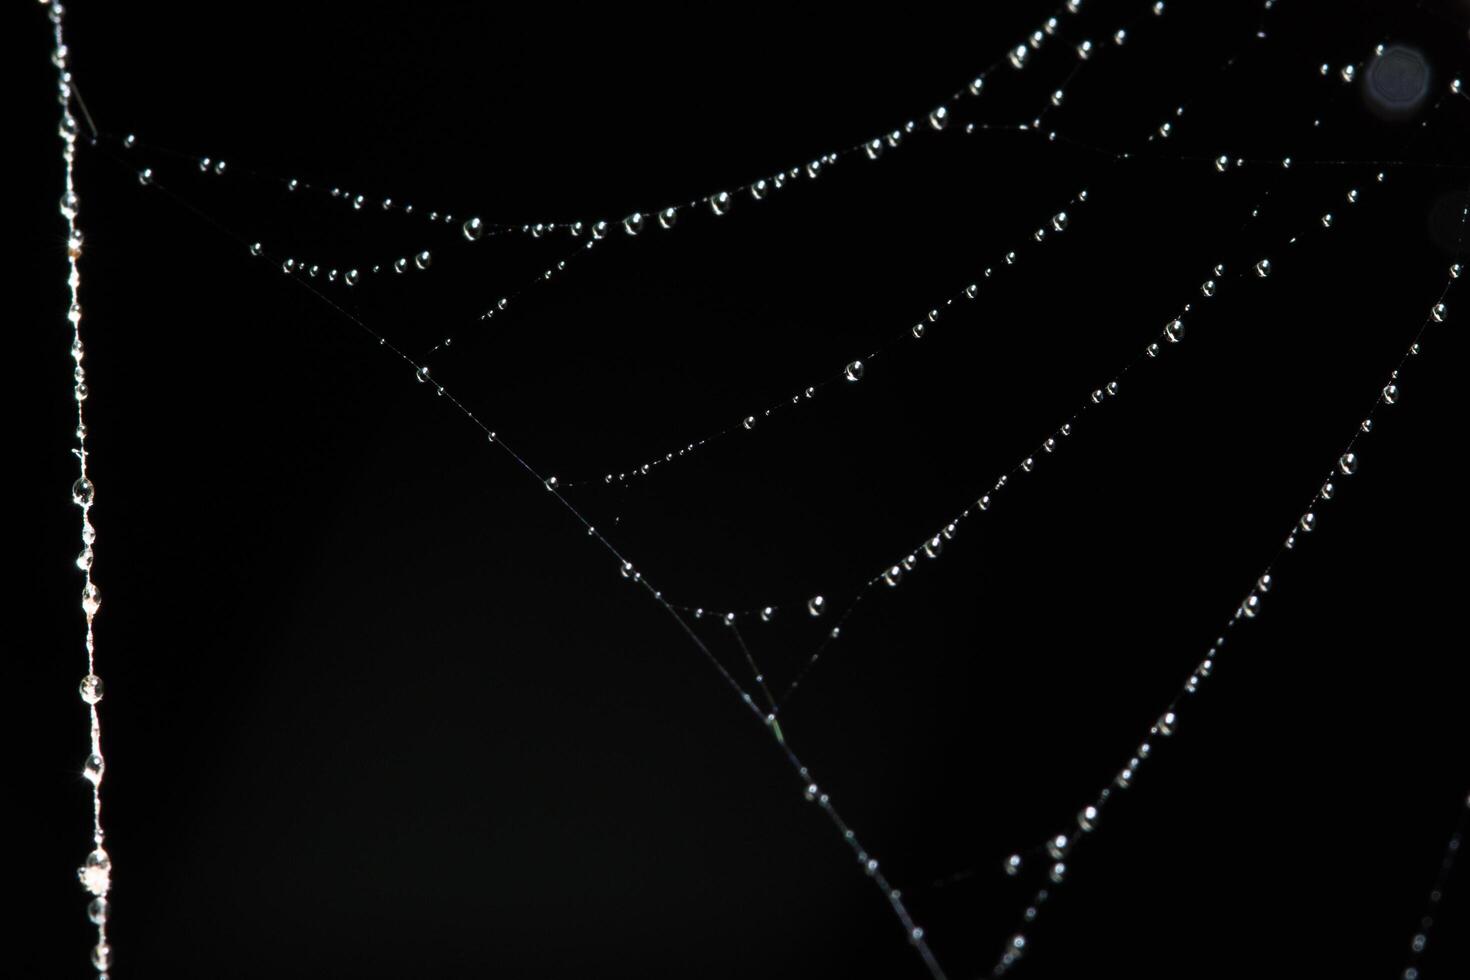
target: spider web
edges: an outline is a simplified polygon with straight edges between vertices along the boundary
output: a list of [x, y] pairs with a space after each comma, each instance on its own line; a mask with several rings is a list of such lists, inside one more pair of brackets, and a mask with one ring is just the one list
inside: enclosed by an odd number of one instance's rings
[[[1202, 68], [1141, 113], [1156, 118], [1149, 128], [1131, 130], [1140, 146], [1135, 157], [1075, 124], [1070, 132], [1063, 122], [1065, 111], [1085, 96], [1086, 70], [1074, 73], [1069, 63], [1027, 65], [1012, 96], [1017, 107], [1037, 105], [1059, 78], [1069, 82], [1063, 105], [1055, 107], [1056, 131], [1065, 139], [1036, 139], [1033, 131], [1009, 132], [1013, 125], [982, 113], [984, 100], [975, 100], [980, 128], [973, 136], [977, 143], [995, 137], [1029, 141], [1024, 151], [1043, 158], [1058, 153], [1060, 143], [1075, 149], [1066, 162], [1073, 170], [1060, 179], [1049, 178], [1041, 195], [1021, 195], [1012, 212], [996, 219], [978, 237], [977, 247], [948, 249], [924, 274], [906, 276], [903, 303], [910, 308], [898, 315], [875, 316], [870, 332], [845, 339], [838, 355], [784, 337], [792, 326], [806, 321], [811, 314], [787, 310], [785, 328], [745, 341], [743, 351], [732, 352], [735, 369], [720, 379], [727, 388], [735, 383], [749, 384], [755, 395], [741, 395], [749, 411], [733, 415], [734, 425], [712, 418], [712, 426], [657, 402], [670, 400], [667, 395], [651, 399], [645, 390], [652, 387], [628, 365], [627, 403], [614, 406], [617, 411], [649, 421], [648, 431], [660, 431], [664, 424], [696, 434], [660, 440], [650, 452], [646, 444], [633, 455], [605, 453], [604, 465], [579, 468], [575, 477], [562, 477], [557, 463], [542, 462], [539, 456], [598, 457], [586, 447], [581, 453], [538, 449], [534, 460], [529, 446], [557, 441], [522, 437], [494, 420], [509, 414], [512, 401], [502, 402], [482, 390], [486, 378], [496, 374], [486, 366], [524, 363], [524, 337], [509, 318], [481, 340], [460, 339], [445, 348], [437, 322], [419, 330], [411, 312], [429, 302], [450, 311], [459, 301], [451, 286], [439, 284], [470, 266], [471, 258], [447, 257], [444, 248], [431, 248], [433, 259], [421, 280], [436, 290], [432, 295], [392, 281], [418, 272], [380, 273], [388, 281], [376, 292], [345, 297], [329, 290], [326, 265], [318, 276], [292, 266], [291, 275], [399, 357], [401, 372], [412, 383], [418, 368], [430, 362], [410, 352], [425, 349], [436, 356], [427, 375], [429, 383], [414, 393], [440, 393], [445, 404], [460, 409], [481, 445], [508, 452], [516, 467], [547, 487], [588, 537], [595, 565], [612, 578], [622, 575], [631, 591], [641, 589], [666, 611], [733, 692], [774, 736], [768, 739], [798, 774], [797, 788], [826, 812], [840, 837], [852, 828], [837, 814], [836, 802], [851, 816], [853, 810], [845, 800], [861, 791], [849, 775], [835, 802], [827, 796], [826, 768], [791, 753], [825, 718], [844, 718], [832, 703], [841, 694], [841, 675], [859, 673], [881, 685], [908, 683], [917, 671], [936, 669], [917, 665], [913, 645], [934, 648], [944, 643], [943, 634], [930, 634], [923, 645], [903, 640], [907, 597], [940, 575], [997, 574], [978, 571], [986, 566], [985, 554], [954, 561], [978, 536], [984, 548], [1004, 552], [1006, 528], [979, 522], [999, 513], [1014, 499], [1033, 516], [1057, 507], [1062, 489], [1053, 489], [1047, 504], [1021, 503], [1035, 493], [1027, 481], [1043, 481], [1056, 460], [1056, 483], [1076, 486], [1097, 477], [1064, 460], [1072, 453], [1072, 440], [1104, 447], [1129, 425], [1158, 425], [1157, 413], [1188, 381], [1168, 380], [1199, 334], [1229, 315], [1239, 317], [1266, 300], [1251, 290], [1270, 290], [1285, 276], [1332, 260], [1311, 258], [1309, 252], [1334, 248], [1362, 208], [1393, 206], [1374, 202], [1391, 193], [1404, 173], [1447, 170], [1438, 177], [1447, 187], [1463, 175], [1447, 164], [1443, 146], [1432, 144], [1441, 116], [1457, 113], [1463, 122], [1464, 100], [1446, 96], [1432, 99], [1421, 121], [1385, 136], [1357, 123], [1355, 90], [1332, 77], [1350, 64], [1363, 71], [1370, 61], [1361, 45], [1355, 51], [1282, 51], [1261, 44], [1266, 53], [1234, 63], [1238, 50], [1252, 48], [1255, 12], [1236, 19], [1234, 38], [1222, 39], [1222, 52], [1197, 59]], [[944, 483], [968, 487], [957, 508], [952, 495], [920, 493], [924, 506], [892, 514], [882, 529], [862, 524], [857, 534], [834, 534], [849, 517], [813, 531], [811, 517], [834, 492], [831, 482], [802, 497], [797, 463], [813, 463], [818, 471], [837, 467], [843, 455], [865, 440], [845, 438], [838, 453], [819, 444], [824, 432], [846, 425], [860, 432], [878, 429], [877, 420], [898, 404], [907, 418], [964, 417], [964, 422], [907, 451], [889, 442], [883, 452], [863, 451], [856, 466], [839, 471], [836, 486], [874, 477], [908, 474], [924, 483], [941, 474]], [[1074, 837], [1084, 833], [1076, 824], [1079, 809], [1095, 800], [1082, 787], [1069, 787], [1065, 808], [1052, 807], [1051, 825], [1029, 827], [1000, 847], [965, 845], [963, 859], [955, 861], [956, 842], [964, 837], [947, 837], [936, 844], [936, 852], [906, 869], [913, 880], [915, 871], [926, 870], [914, 883], [894, 879], [910, 895], [916, 890], [932, 915], [949, 917], [956, 905], [973, 904], [973, 896], [952, 897], [970, 870], [1003, 878], [1004, 858], [1019, 844], [1025, 885], [1057, 891], [1045, 883], [1050, 864], [1069, 861], [1069, 846], [1057, 854], [1046, 855], [1044, 843], [1060, 831]], [[719, 570], [710, 582], [683, 572], [665, 572], [680, 551], [677, 541], [687, 534], [696, 510], [724, 498], [767, 516], [782, 497], [802, 516], [768, 537], [781, 543], [764, 556], [734, 546], [734, 557], [714, 563]], [[883, 852], [863, 835], [848, 839], [860, 870], [870, 872], [920, 960], [935, 975], [976, 973], [1007, 964], [995, 962], [1015, 931], [989, 922], [983, 928], [998, 931], [989, 948], [967, 936], [952, 948], [934, 952], [930, 936], [915, 931], [927, 924], [925, 915], [910, 912], [910, 900], [894, 897], [885, 865], [874, 864]], [[147, 192], [155, 198], [170, 198], [208, 220], [239, 244], [238, 255], [258, 238], [244, 230], [245, 216], [269, 202], [264, 194], [253, 199], [233, 184], [184, 183], [230, 177], [198, 166], [174, 176], [164, 164], [152, 169]], [[1316, 494], [1323, 479], [1333, 478], [1333, 466], [1356, 467], [1342, 462], [1351, 453], [1356, 460], [1360, 435], [1352, 435], [1365, 416], [1355, 407], [1346, 416], [1325, 412], [1316, 429], [1290, 437], [1280, 454], [1307, 457], [1270, 485], [1282, 487], [1282, 495], [1296, 501]], [[1296, 78], [1291, 84], [1305, 86], [1301, 79], [1320, 61], [1331, 68], [1305, 106], [1292, 106], [1286, 114], [1301, 117], [1279, 123], [1272, 135], [1287, 134], [1302, 151], [1281, 155], [1269, 142], [1261, 151], [1230, 152], [1223, 171], [1214, 162], [1223, 146], [1247, 147], [1255, 120], [1232, 118], [1226, 108], [1246, 92], [1258, 94]], [[1393, 360], [1405, 343], [1417, 343], [1419, 323], [1426, 322], [1431, 307], [1445, 300], [1448, 282], [1442, 261], [1432, 275], [1423, 270], [1424, 288], [1406, 307], [1418, 310], [1401, 332], [1376, 342], [1383, 355], [1370, 367], [1356, 369], [1340, 381], [1344, 392], [1351, 381], [1359, 405], [1383, 405], [1385, 385], [1398, 383], [1389, 373], [1409, 361]], [[1155, 241], [1164, 242], [1172, 228], [1181, 240], [1176, 248], [1188, 254], [1166, 263], [1160, 249], [1137, 247], [1151, 235], [1138, 232], [1122, 256], [1098, 257], [1121, 222], [1141, 220], [1143, 202], [1168, 197], [1167, 216], [1154, 227]], [[1133, 285], [1158, 298], [1146, 306], [1138, 325], [1113, 333], [1108, 330], [1058, 330], [1056, 322], [1109, 326], [1080, 318]], [[619, 271], [673, 262], [671, 277], [695, 279], [697, 292], [709, 285], [665, 243], [629, 242], [619, 254], [589, 260], [614, 264], [614, 279]], [[956, 452], [952, 441], [973, 438], [975, 429], [1003, 430], [1019, 398], [1054, 407], [1054, 419], [1028, 431], [995, 436], [983, 453]], [[1061, 277], [1085, 263], [1107, 263], [1107, 273], [1087, 277], [1093, 296], [1079, 305], [1061, 304], [1053, 293]], [[987, 404], [973, 416], [965, 406], [977, 392], [966, 380], [980, 369], [1007, 377], [1011, 387], [1003, 404]], [[1131, 719], [1123, 711], [1101, 710], [1093, 718], [1113, 731], [1124, 727], [1142, 733], [1151, 717], [1163, 717], [1176, 709], [1185, 718], [1182, 702], [1154, 697], [1164, 714]], [[782, 710], [807, 681], [833, 684], [820, 704], [794, 726]], [[530, 273], [509, 271], [507, 294], [519, 294], [517, 283], [535, 281], [534, 268], [567, 253], [565, 241], [527, 246], [540, 249], [528, 263]], [[746, 215], [754, 207], [743, 201], [727, 218], [748, 220], [748, 235], [757, 240], [779, 221], [783, 212], [773, 211], [774, 216]], [[1072, 347], [1074, 362], [1059, 367], [1046, 358], [1046, 345], [1036, 343], [1036, 334], [1061, 336]], [[903, 240], [902, 220], [864, 220], [865, 229], [877, 241]], [[944, 173], [944, 155], [963, 151], [937, 146], [910, 173]], [[586, 411], [571, 412], [568, 417], [537, 407], [543, 418], [528, 424], [561, 426], [585, 424]], [[311, 248], [310, 236], [333, 237], [326, 231], [332, 216], [322, 212], [308, 227], [292, 226], [292, 233], [309, 237], [302, 253]], [[824, 174], [801, 193], [831, 194], [831, 202], [859, 183], [827, 190], [843, 167], [834, 167], [830, 182]], [[134, 164], [130, 153], [146, 160], [147, 142], [114, 151], [108, 156], [132, 172], [148, 163]], [[1042, 901], [1021, 897], [1008, 912], [998, 903], [989, 918], [1012, 921], [1023, 909], [1038, 910]], [[1189, 641], [1205, 659], [1214, 659], [1211, 627], [1200, 624]], [[1153, 408], [1111, 411], [1130, 397], [1136, 380], [1146, 372], [1151, 380], [1139, 382], [1140, 400], [1152, 397]], [[1239, 601], [1254, 620], [1254, 603], [1283, 601], [1260, 586]], [[870, 693], [846, 717], [868, 709], [881, 719], [885, 700]], [[275, 267], [296, 250], [274, 244], [259, 258]], [[1298, 539], [1305, 536], [1304, 515], [1321, 507], [1315, 501], [1306, 512], [1286, 513], [1282, 526], [1296, 523]], [[399, 230], [382, 255], [415, 254]], [[688, 454], [690, 465], [653, 468], [642, 480], [642, 460], [669, 463]], [[862, 759], [882, 757], [871, 737], [855, 739]], [[940, 472], [915, 470], [923, 455], [942, 455]], [[1202, 284], [1212, 280], [1229, 314], [1216, 313], [1215, 296], [1204, 297]], [[587, 609], [586, 600], [574, 596], [584, 579], [574, 579], [566, 601], [571, 609]], [[777, 500], [751, 505], [749, 499], [775, 483]], [[789, 420], [765, 415], [767, 406], [802, 410]], [[626, 345], [626, 320], [613, 330], [605, 344]], [[762, 268], [783, 264], [776, 248], [762, 250]], [[1187, 143], [1188, 120], [1208, 119], [1193, 143]], [[761, 366], [781, 365], [777, 380], [754, 379]], [[822, 394], [804, 403], [807, 379], [820, 379]], [[341, 341], [310, 338], [303, 343], [308, 352], [323, 344], [329, 352]], [[1185, 339], [1176, 346], [1169, 325], [1176, 317], [1183, 322]], [[968, 344], [932, 352], [962, 330]], [[580, 296], [573, 312], [585, 316], [596, 297]], [[717, 554], [726, 550], [710, 541], [705, 528], [702, 555]], [[871, 610], [880, 600], [892, 610], [886, 624]], [[773, 469], [761, 469], [760, 457], [769, 452], [782, 463]], [[754, 280], [760, 277], [725, 267], [720, 276]], [[990, 190], [1013, 179], [1008, 176], [985, 175]], [[1030, 558], [1029, 581], [1036, 582], [1044, 564]], [[875, 638], [866, 651], [848, 652], [866, 634]], [[881, 177], [864, 174], [860, 180], [904, 180], [904, 171]], [[1128, 742], [1113, 745], [1117, 763], [1128, 757]], [[1335, 478], [1345, 492], [1356, 475], [1340, 472]], [[345, 198], [327, 191], [323, 212]], [[692, 220], [673, 228], [667, 241], [675, 242]], [[1148, 43], [1136, 30], [1123, 47]], [[862, 377], [848, 381], [854, 362], [862, 361]], [[1076, 42], [1044, 41], [1038, 52]], [[549, 311], [552, 322], [566, 319], [567, 309]], [[811, 615], [811, 600], [822, 596], [820, 615]], [[1163, 428], [1164, 438], [1180, 439], [1179, 428]], [[925, 895], [924, 881], [948, 882]], [[1167, 32], [1154, 37], [1156, 47], [1170, 44]], [[1297, 340], [1298, 350], [1313, 351], [1311, 340]], [[394, 323], [402, 337], [378, 326], [378, 323]], [[807, 568], [829, 568], [827, 576], [817, 578]], [[731, 574], [730, 569], [763, 569], [755, 574]], [[663, 582], [669, 577], [680, 579], [678, 591]], [[598, 340], [583, 353], [595, 360]], [[1092, 91], [1101, 99], [1108, 89], [1100, 83]], [[529, 313], [522, 326], [528, 333], [535, 324]], [[554, 545], [566, 549], [569, 567], [572, 541]], [[971, 282], [979, 286], [973, 299], [965, 291]], [[453, 237], [461, 222], [445, 222]], [[993, 153], [997, 144], [984, 142], [982, 152]], [[924, 325], [923, 336], [913, 335], [913, 324]], [[1291, 167], [1281, 165], [1283, 155], [1293, 156]], [[965, 121], [957, 111], [949, 127]], [[1170, 122], [1167, 139], [1157, 127]], [[1188, 103], [1189, 110], [1176, 116], [1176, 107]], [[947, 399], [923, 391], [926, 388], [945, 393]], [[926, 558], [926, 546], [942, 557]], [[1242, 367], [1264, 359], [1243, 358]], [[1072, 866], [1061, 877], [1082, 873]], [[891, 588], [883, 576], [901, 580]], [[516, 507], [534, 506], [523, 497]], [[1254, 77], [1257, 89], [1243, 88]], [[278, 353], [288, 347], [269, 342]], [[700, 311], [714, 320], [718, 311]], [[657, 327], [647, 332], [661, 341]], [[1111, 284], [1112, 294], [1096, 290]], [[1274, 560], [1265, 567], [1277, 575]], [[1111, 823], [1111, 812], [1097, 826]], [[619, 479], [622, 473], [635, 473], [631, 479]], [[1196, 617], [1197, 623], [1219, 622]]]

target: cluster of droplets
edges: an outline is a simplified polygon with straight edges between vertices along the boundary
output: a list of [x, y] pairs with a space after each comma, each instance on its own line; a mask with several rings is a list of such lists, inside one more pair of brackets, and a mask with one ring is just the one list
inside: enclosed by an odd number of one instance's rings
[[[1194, 303], [1186, 302], [1178, 313], [1167, 321], [1153, 341], [1111, 378], [1091, 391], [1083, 405], [1058, 427], [1046, 435], [1042, 442], [999, 476], [993, 485], [945, 524], [939, 532], [927, 538], [899, 560], [890, 564], [869, 579], [854, 601], [854, 606], [867, 590], [879, 585], [895, 588], [908, 579], [923, 563], [920, 556], [930, 559], [939, 557], [945, 543], [955, 538], [964, 522], [993, 509], [1007, 490], [1019, 484], [1064, 445], [1084, 413], [1111, 404], [1120, 393], [1125, 376], [1136, 367], [1159, 359], [1167, 347], [1182, 343], [1186, 335], [1185, 318], [1195, 311]], [[1226, 267], [1217, 263], [1198, 289], [1204, 299], [1214, 298], [1224, 280]], [[826, 641], [806, 663], [787, 692], [788, 697], [819, 659], [826, 646]], [[1270, 274], [1270, 261], [1262, 258], [1252, 268], [1251, 276], [1258, 279], [1265, 278]], [[826, 613], [826, 600], [819, 596], [807, 605], [809, 613], [815, 617]], [[1390, 404], [1399, 397], [1396, 385], [1385, 387], [1384, 398]], [[840, 622], [828, 633], [828, 640], [837, 639], [840, 634]], [[1431, 313], [1432, 318], [1443, 313], [1442, 302]], [[1059, 227], [1065, 227], [1065, 214], [1059, 214]], [[763, 611], [780, 607], [766, 606]], [[1314, 525], [1315, 516], [1308, 523]]]
[[[1067, 857], [1080, 840], [1095, 832], [1104, 808], [1117, 792], [1134, 786], [1140, 768], [1154, 753], [1156, 741], [1174, 736], [1184, 707], [1214, 673], [1216, 663], [1226, 642], [1226, 633], [1220, 634], [1186, 678], [1180, 690], [1148, 730], [1148, 734], [1108, 784], [1075, 813], [1075, 826], [1052, 836], [1035, 853], [1045, 855], [1048, 885], [1038, 889], [1022, 916], [1026, 924], [1035, 921], [1052, 888], [1062, 883], [1067, 877]], [[1301, 536], [1310, 534], [1318, 528], [1317, 510], [1339, 497], [1339, 483], [1359, 473], [1359, 442], [1373, 430], [1377, 411], [1398, 404], [1401, 396], [1401, 373], [1406, 363], [1421, 354], [1420, 338], [1429, 326], [1444, 322], [1448, 311], [1443, 296], [1464, 271], [1458, 262], [1449, 269], [1449, 282], [1430, 310], [1424, 325], [1378, 392], [1370, 411], [1359, 423], [1308, 506], [1289, 531], [1281, 550], [1256, 579], [1226, 625], [1226, 632], [1237, 625], [1257, 619], [1274, 584], [1273, 572], [1281, 557], [1298, 546]], [[1024, 932], [1018, 932], [1002, 953], [992, 973], [999, 976], [1015, 963], [1026, 944]], [[1009, 855], [1001, 864], [1006, 875], [1019, 876], [1026, 863], [1026, 856], [1019, 852]], [[1417, 934], [1412, 952], [1422, 952], [1424, 933]], [[1404, 977], [1418, 977], [1413, 962]]]
[[[567, 482], [566, 486], [617, 485], [652, 475], [662, 467], [688, 456], [718, 440], [738, 432], [755, 430], [782, 411], [797, 408], [811, 401], [834, 384], [853, 385], [863, 380], [871, 363], [896, 343], [906, 339], [923, 340], [957, 303], [975, 300], [981, 293], [981, 281], [974, 281], [930, 306], [925, 313], [910, 326], [888, 338], [884, 345], [864, 356], [847, 361], [836, 375], [829, 375], [804, 387], [790, 396], [717, 431], [688, 443], [682, 447], [618, 472], [606, 472], [601, 479], [580, 479]], [[1053, 213], [1036, 227], [1027, 240], [1033, 245], [1042, 243], [1067, 229], [1071, 220], [1067, 209]], [[982, 280], [988, 280], [1019, 262], [1018, 251], [1008, 250], [994, 264], [983, 267]], [[1089, 192], [1084, 188], [1069, 200], [1068, 206], [1076, 208], [1088, 202]]]
[[[450, 211], [425, 210], [391, 197], [372, 197], [336, 186], [317, 184], [297, 178], [272, 177], [248, 168], [227, 168], [225, 161], [207, 156], [191, 155], [201, 171], [222, 177], [227, 173], [278, 182], [288, 194], [320, 193], [360, 213], [389, 212], [424, 216], [431, 224], [458, 225], [465, 241], [473, 243], [490, 236], [515, 234], [538, 239], [559, 233], [601, 241], [619, 227], [627, 236], [638, 236], [650, 229], [672, 230], [686, 211], [705, 211], [719, 218], [729, 213], [742, 196], [758, 202], [796, 182], [814, 179], [850, 155], [861, 155], [876, 161], [888, 149], [897, 149], [922, 130], [945, 131], [949, 126], [954, 108], [966, 98], [982, 95], [987, 75], [1006, 60], [1018, 68], [1025, 67], [1031, 52], [1040, 48], [1045, 40], [1057, 34], [1063, 15], [1075, 15], [1081, 8], [1081, 0], [1068, 0], [1003, 57], [928, 110], [895, 128], [852, 145], [817, 155], [806, 162], [688, 200], [631, 212], [620, 219], [524, 222], [517, 224], [489, 222], [478, 216], [459, 219]], [[131, 133], [120, 141], [126, 150], [141, 145]], [[1078, 57], [1085, 60], [1092, 50], [1090, 41], [1078, 47]], [[152, 181], [152, 170], [142, 170], [138, 175], [145, 184]], [[1155, 15], [1163, 14], [1164, 4], [1160, 1], [1151, 8]], [[1121, 46], [1127, 31], [1119, 30], [1113, 38]], [[174, 152], [152, 147], [159, 152]]]
[[73, 391], [77, 408], [76, 446], [79, 474], [72, 487], [72, 499], [81, 511], [81, 550], [75, 562], [82, 575], [81, 607], [84, 617], [87, 670], [77, 689], [89, 712], [89, 750], [81, 772], [92, 788], [93, 812], [92, 847], [77, 872], [81, 885], [92, 897], [86, 913], [97, 930], [90, 956], [92, 964], [104, 980], [113, 958], [106, 927], [110, 909], [108, 898], [111, 884], [111, 859], [105, 847], [101, 815], [101, 788], [105, 770], [98, 705], [103, 696], [103, 682], [96, 672], [94, 619], [100, 607], [100, 595], [92, 577], [96, 531], [90, 516], [97, 491], [87, 472], [88, 452], [84, 405], [89, 393], [85, 378], [79, 262], [83, 251], [83, 236], [77, 223], [80, 205], [75, 185], [74, 172], [79, 126], [71, 109], [73, 98], [68, 49], [63, 36], [64, 9], [60, 2], [48, 3], [54, 41], [52, 60], [58, 72], [58, 97], [62, 108], [58, 133], [62, 141], [65, 185], [59, 208], [67, 227], [68, 284], [70, 296], [67, 318], [72, 332]]
[[1447, 884], [1456, 864], [1466, 836], [1470, 829], [1470, 794], [1462, 800], [1455, 826], [1448, 839], [1422, 913], [1416, 923], [1414, 932], [1410, 939], [1407, 961], [1399, 976], [1403, 980], [1420, 980], [1420, 963], [1425, 952]]

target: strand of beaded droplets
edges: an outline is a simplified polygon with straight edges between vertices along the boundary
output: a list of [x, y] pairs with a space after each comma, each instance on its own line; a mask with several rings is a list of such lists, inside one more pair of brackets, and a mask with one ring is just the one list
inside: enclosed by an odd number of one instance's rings
[[103, 694], [102, 682], [96, 673], [94, 619], [99, 607], [99, 593], [92, 576], [96, 532], [90, 514], [96, 492], [87, 472], [88, 455], [84, 407], [88, 392], [83, 365], [84, 348], [81, 336], [80, 267], [83, 239], [77, 220], [79, 201], [75, 186], [75, 162], [79, 125], [71, 107], [76, 98], [69, 69], [69, 53], [63, 32], [64, 6], [53, 0], [41, 0], [48, 5], [54, 40], [52, 59], [58, 71], [58, 97], [62, 108], [58, 132], [62, 142], [65, 185], [59, 209], [67, 224], [68, 285], [71, 296], [67, 316], [72, 329], [71, 353], [75, 363], [73, 375], [77, 417], [75, 454], [79, 464], [79, 475], [72, 488], [73, 499], [81, 509], [81, 537], [83, 547], [75, 562], [84, 575], [81, 604], [85, 620], [86, 673], [79, 686], [80, 696], [88, 706], [90, 750], [82, 771], [92, 787], [93, 845], [78, 873], [82, 885], [93, 897], [88, 907], [88, 917], [96, 926], [96, 941], [91, 952], [91, 962], [104, 980], [113, 957], [106, 930], [110, 906], [111, 860], [104, 846], [104, 832], [101, 817], [101, 787], [105, 766], [101, 745], [101, 724], [98, 706]]

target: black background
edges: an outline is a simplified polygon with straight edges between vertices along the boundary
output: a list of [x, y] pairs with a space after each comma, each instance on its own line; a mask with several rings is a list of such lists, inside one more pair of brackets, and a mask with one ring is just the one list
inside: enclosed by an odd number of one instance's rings
[[[597, 479], [739, 421], [865, 354], [1014, 248], [1019, 262], [928, 331], [870, 363], [867, 376], [623, 489], [571, 488], [567, 496], [674, 600], [718, 611], [787, 602], [774, 624], [743, 627], [757, 658], [780, 687], [829, 627], [798, 610], [813, 592], [838, 599], [942, 525], [1044, 438], [1190, 302], [1187, 340], [1127, 378], [1117, 398], [898, 589], [871, 594], [782, 715], [787, 736], [908, 900], [951, 978], [985, 974], [1018, 922], [1042, 863], [1009, 880], [999, 862], [1063, 829], [1124, 763], [1302, 512], [1445, 284], [1466, 171], [1467, 101], [1432, 106], [1463, 66], [1470, 16], [1463, 3], [1282, 3], [1257, 43], [1258, 4], [1177, 4], [1156, 22], [1141, 3], [1092, 1], [1018, 73], [1004, 65], [951, 126], [873, 164], [857, 158], [720, 219], [687, 213], [676, 230], [616, 240], [488, 326], [475, 315], [567, 251], [567, 239], [465, 242], [426, 210], [512, 221], [621, 217], [789, 167], [914, 119], [1042, 22], [1045, 4], [882, 12], [732, 7], [701, 17], [547, 8], [512, 16], [489, 5], [75, 4], [68, 21], [75, 78], [103, 131], [230, 162], [226, 178], [156, 149], [83, 148], [79, 170], [97, 578], [116, 976], [924, 976], [894, 917], [763, 732], [682, 633], [540, 487], [365, 334], [276, 270], [283, 254], [349, 266], [433, 249], [432, 270], [328, 293], [413, 354], [454, 333], [432, 372], [544, 473]], [[1359, 451], [1363, 465], [1277, 574], [1260, 619], [1234, 632], [1213, 681], [1180, 709], [1180, 731], [1111, 806], [1034, 930], [1024, 976], [1395, 975], [1469, 786], [1463, 657], [1463, 289]], [[12, 592], [4, 660], [10, 864], [5, 976], [86, 976], [90, 928], [74, 877], [88, 834], [76, 509], [56, 107], [44, 8], [14, 4], [3, 31], [21, 81], [11, 87], [9, 331]], [[1379, 41], [1416, 45], [1435, 67], [1431, 100], [1413, 120], [1385, 123], [1317, 64], [1362, 61]], [[1076, 141], [1128, 148], [1170, 117], [1177, 133], [1128, 163], [1020, 132], [958, 133], [963, 121], [1026, 121], [1073, 65], [1081, 36], [1102, 46], [1047, 123]], [[1464, 880], [1454, 883], [1423, 966], [1426, 976], [1465, 976], [1470, 936]], [[416, 204], [415, 217], [300, 195], [243, 177], [247, 167]], [[691, 623], [744, 680], [728, 634], [707, 617]], [[1203, 304], [1197, 288], [1215, 262], [1228, 266], [1219, 296]], [[1030, 234], [1063, 207], [1071, 227], [1040, 246]], [[1217, 153], [1295, 164], [1213, 169]], [[168, 195], [185, 199], [240, 237], [200, 221]], [[1268, 255], [1270, 279], [1234, 278]]]

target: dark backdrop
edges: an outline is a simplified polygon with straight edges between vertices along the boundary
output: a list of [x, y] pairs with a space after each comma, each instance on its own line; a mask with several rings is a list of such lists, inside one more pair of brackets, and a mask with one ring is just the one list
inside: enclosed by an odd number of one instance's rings
[[[1280, 3], [1267, 44], [1251, 45], [1258, 5], [1176, 3], [1080, 75], [1050, 122], [1076, 141], [1127, 147], [1192, 98], [1173, 138], [1128, 163], [1012, 131], [960, 136], [962, 122], [1029, 120], [1073, 62], [1071, 45], [1139, 19], [1147, 4], [1094, 1], [1022, 74], [1005, 67], [950, 127], [875, 165], [856, 159], [763, 203], [615, 242], [487, 327], [475, 314], [566, 250], [565, 239], [464, 244], [453, 227], [285, 195], [150, 149], [83, 151], [80, 168], [102, 677], [117, 976], [922, 976], [898, 924], [763, 733], [672, 621], [628, 583], [550, 497], [363, 333], [132, 173], [151, 165], [163, 186], [272, 252], [359, 264], [432, 248], [432, 271], [331, 294], [414, 353], [457, 329], [432, 371], [546, 473], [596, 477], [674, 449], [829, 375], [1014, 249], [1019, 263], [929, 333], [871, 364], [866, 378], [625, 490], [573, 489], [568, 496], [674, 599], [718, 610], [844, 592], [942, 526], [1193, 302], [1186, 341], [1135, 375], [1009, 498], [902, 586], [868, 598], [783, 716], [787, 735], [908, 899], [953, 978], [987, 971], [1038, 881], [1001, 875], [1000, 860], [1064, 828], [1129, 755], [1280, 544], [1444, 285], [1466, 170], [1464, 99], [1395, 123], [1367, 114], [1357, 89], [1317, 77], [1388, 40], [1426, 52], [1437, 100], [1465, 59], [1465, 4]], [[76, 4], [69, 16], [76, 79], [103, 131], [263, 170], [485, 219], [613, 218], [792, 166], [921, 114], [1041, 21], [1043, 3], [867, 12], [748, 6], [661, 15], [467, 4]], [[1288, 563], [1168, 745], [1113, 807], [1036, 928], [1027, 976], [1396, 975], [1469, 784], [1462, 617], [1464, 293], [1360, 451], [1362, 466]], [[11, 87], [8, 358], [11, 608], [4, 655], [9, 837], [7, 976], [84, 976], [90, 929], [73, 875], [88, 838], [76, 519], [54, 78], [42, 10], [14, 3], [3, 32], [20, 80]], [[789, 679], [827, 626], [791, 612], [743, 631], [773, 680]], [[1470, 954], [1469, 881], [1458, 881], [1424, 963], [1426, 976], [1463, 976]], [[1064, 206], [1071, 227], [1041, 247], [1030, 234]], [[1297, 163], [1214, 171], [1217, 153]], [[1233, 277], [1203, 306], [1197, 288], [1216, 262]], [[735, 669], [729, 637], [705, 619], [695, 624]], [[1429, 164], [1386, 168], [1310, 161], [1380, 159]], [[1270, 280], [1232, 278], [1268, 255]]]

